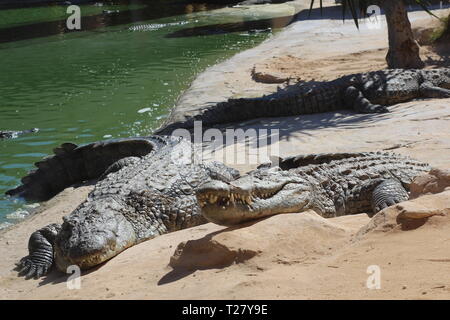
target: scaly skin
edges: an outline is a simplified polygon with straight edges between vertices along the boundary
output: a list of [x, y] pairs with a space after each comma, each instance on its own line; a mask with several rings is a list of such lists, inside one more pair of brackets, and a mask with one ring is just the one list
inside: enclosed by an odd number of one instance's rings
[[210, 221], [222, 225], [233, 225], [281, 213], [294, 213], [313, 209], [324, 218], [372, 211], [377, 212], [389, 206], [408, 199], [407, 191], [413, 178], [430, 170], [429, 165], [401, 156], [388, 153], [347, 153], [345, 154], [327, 154], [293, 157], [282, 160], [279, 167], [262, 167], [231, 182], [215, 180], [206, 183], [198, 188], [196, 195], [204, 216]]
[[232, 99], [202, 110], [182, 121], [174, 121], [170, 116], [166, 125], [155, 132], [159, 134], [171, 134], [175, 129], [182, 128], [191, 129], [194, 125], [194, 121], [202, 121], [202, 126], [206, 128], [219, 124], [238, 122], [256, 118], [293, 116], [307, 114], [328, 112], [343, 109], [350, 109], [360, 113], [381, 113], [388, 112], [387, 106], [420, 98], [450, 98], [450, 69], [445, 68], [430, 70], [413, 70], [393, 69], [350, 75], [331, 81], [321, 82], [301, 82], [273, 94], [259, 98]]
[[[217, 162], [205, 164], [199, 162], [195, 159], [189, 142], [176, 138], [147, 137], [149, 140], [162, 139], [166, 142], [141, 158], [133, 157], [131, 161], [120, 160], [106, 170], [111, 172], [102, 180], [96, 184], [95, 189], [89, 194], [88, 199], [69, 215], [63, 218], [64, 222], [61, 226], [53, 224], [37, 231], [31, 237], [29, 243], [29, 255], [21, 260], [18, 265], [21, 275], [28, 277], [39, 277], [45, 274], [54, 263], [64, 273], [69, 265], [76, 265], [83, 269], [88, 269], [110, 259], [129, 247], [162, 234], [202, 224], [207, 222], [200, 213], [194, 192], [198, 186], [214, 178], [230, 181], [240, 175], [237, 171]], [[136, 146], [135, 140], [119, 142], [122, 149], [130, 142]], [[113, 141], [114, 149], [117, 153], [117, 141]], [[98, 145], [109, 146], [108, 141]], [[110, 149], [105, 155], [109, 156], [113, 153]], [[78, 154], [72, 150], [69, 154]], [[91, 146], [85, 150], [93, 150]], [[97, 162], [103, 162], [100, 157]]]
[[54, 149], [54, 155], [49, 156], [34, 164], [38, 168], [29, 172], [28, 175], [21, 179], [22, 184], [16, 188], [6, 192], [7, 195], [21, 197], [29, 201], [44, 201], [49, 199], [67, 187], [76, 183], [98, 178], [107, 173], [119, 170], [123, 166], [141, 157], [155, 152], [170, 143], [170, 139], [158, 136], [152, 136], [148, 137], [144, 137], [116, 139], [97, 142], [81, 146], [70, 143], [64, 143], [59, 147]]

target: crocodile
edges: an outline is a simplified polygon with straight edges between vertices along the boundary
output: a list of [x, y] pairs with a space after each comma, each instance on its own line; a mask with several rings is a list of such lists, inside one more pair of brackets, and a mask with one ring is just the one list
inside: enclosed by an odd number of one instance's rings
[[438, 69], [423, 70], [415, 69], [408, 70], [402, 69], [390, 69], [349, 75], [330, 81], [315, 81], [301, 82], [291, 85], [272, 94], [255, 98], [230, 99], [199, 110], [192, 111], [190, 116], [179, 118], [175, 108], [163, 126], [156, 130], [154, 134], [170, 134], [177, 128], [192, 129], [195, 121], [201, 121], [203, 129], [217, 125], [239, 122], [256, 118], [294, 116], [304, 114], [320, 113], [346, 109], [354, 110], [359, 113], [384, 113], [389, 111], [387, 106], [420, 98], [450, 98], [450, 68], [440, 68]]
[[417, 176], [430, 170], [429, 165], [397, 154], [382, 152], [369, 152], [365, 153], [345, 153], [323, 154], [291, 157], [279, 160], [279, 166], [264, 165], [230, 182], [214, 179], [203, 184], [196, 190], [196, 196], [201, 208], [203, 216], [209, 221], [221, 225], [231, 226], [281, 213], [297, 213], [312, 209], [325, 218], [367, 212], [376, 213], [385, 208], [409, 199], [408, 193], [411, 182]]
[[0, 130], [0, 139], [7, 139], [16, 138], [20, 136], [21, 135], [25, 134], [38, 132], [40, 130], [37, 128], [32, 128], [32, 129], [20, 131], [2, 130]]
[[239, 172], [218, 162], [203, 163], [197, 160], [192, 144], [183, 138], [152, 136], [140, 138], [131, 138], [103, 141], [79, 147], [73, 144], [64, 144], [55, 150], [55, 154], [37, 163], [38, 169], [27, 176], [20, 187], [8, 192], [9, 195], [21, 196], [27, 199], [45, 199], [77, 181], [100, 178], [84, 203], [80, 204], [73, 212], [63, 218], [63, 224], [52, 223], [34, 232], [28, 242], [29, 255], [21, 259], [16, 266], [20, 276], [39, 278], [47, 273], [54, 264], [61, 271], [66, 272], [68, 266], [76, 265], [83, 270], [91, 268], [105, 262], [129, 247], [162, 234], [206, 223], [207, 221], [201, 214], [194, 192], [196, 187], [214, 178], [229, 182], [239, 176]]

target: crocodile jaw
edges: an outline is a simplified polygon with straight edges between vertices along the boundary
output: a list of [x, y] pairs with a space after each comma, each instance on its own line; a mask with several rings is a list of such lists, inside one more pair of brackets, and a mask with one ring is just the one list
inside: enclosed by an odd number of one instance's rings
[[[78, 216], [76, 215], [65, 218], [62, 228], [55, 241], [54, 249], [56, 266], [60, 271], [66, 272], [68, 266], [75, 265], [84, 270], [90, 268], [108, 260], [127, 248], [137, 243], [136, 235], [130, 223], [120, 214], [115, 214], [114, 209], [107, 212], [102, 212], [101, 209], [105, 210], [105, 207], [98, 203], [92, 203], [93, 206], [88, 206], [85, 213]], [[109, 207], [111, 210], [111, 201]]]
[[135, 243], [129, 243], [127, 246], [117, 247], [114, 242], [110, 243], [105, 245], [105, 247], [101, 249], [92, 250], [92, 251], [81, 256], [68, 255], [62, 251], [59, 247], [55, 246], [55, 262], [58, 269], [63, 272], [66, 272], [68, 267], [74, 265], [78, 266], [81, 270], [85, 270], [91, 268], [100, 264], [112, 258], [122, 251], [131, 246]]
[[309, 185], [293, 181], [288, 178], [263, 184], [259, 180], [255, 183], [250, 182], [248, 177], [244, 177], [230, 183], [214, 180], [203, 185], [196, 191], [196, 196], [204, 217], [209, 221], [221, 225], [229, 226], [242, 223], [251, 220], [270, 216], [275, 214], [300, 212], [305, 210], [311, 202], [311, 195]]

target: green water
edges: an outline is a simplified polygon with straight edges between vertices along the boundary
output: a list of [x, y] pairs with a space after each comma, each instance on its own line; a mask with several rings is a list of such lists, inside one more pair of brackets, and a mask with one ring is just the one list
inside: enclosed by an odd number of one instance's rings
[[[205, 35], [204, 30], [208, 25], [220, 23], [237, 23], [268, 18], [267, 10], [260, 15], [243, 10], [242, 12], [225, 9], [212, 10], [204, 5], [192, 5], [169, 0], [161, 0], [144, 3], [132, 2], [109, 3], [102, 6], [90, 4], [81, 6], [81, 12], [90, 30], [75, 32], [64, 32], [65, 7], [55, 6], [0, 10], [0, 130], [22, 130], [37, 127], [41, 131], [9, 140], [0, 140], [0, 223], [13, 223], [19, 220], [8, 214], [25, 206], [22, 201], [3, 197], [5, 191], [19, 184], [20, 178], [33, 168], [33, 163], [52, 153], [52, 149], [65, 141], [81, 144], [109, 138], [143, 135], [151, 133], [164, 119], [182, 91], [186, 89], [196, 75], [210, 65], [214, 64], [244, 49], [252, 47], [268, 37], [271, 33], [257, 33], [242, 31], [217, 33]], [[173, 32], [194, 28], [189, 37], [166, 37]], [[151, 24], [145, 31], [129, 31], [129, 26]], [[103, 17], [100, 11], [105, 10], [119, 10], [122, 14]], [[195, 35], [196, 27], [201, 27], [202, 35]], [[284, 15], [279, 10], [272, 15]], [[15, 37], [27, 40], [15, 41]]]

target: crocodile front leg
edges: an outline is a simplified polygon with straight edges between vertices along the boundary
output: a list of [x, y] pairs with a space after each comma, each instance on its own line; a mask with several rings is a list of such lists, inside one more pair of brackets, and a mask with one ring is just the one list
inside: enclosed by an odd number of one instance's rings
[[420, 87], [420, 93], [422, 97], [427, 98], [450, 98], [450, 90], [434, 86], [432, 83], [428, 82], [424, 82]]
[[56, 236], [61, 229], [61, 225], [57, 224], [50, 224], [33, 233], [30, 237], [28, 245], [29, 255], [21, 259], [17, 266], [19, 270], [19, 276], [24, 276], [28, 279], [34, 277], [36, 279], [46, 274], [52, 265], [54, 260], [54, 255], [53, 246]]
[[395, 179], [390, 179], [384, 181], [377, 186], [374, 190], [372, 194], [372, 206], [374, 214], [386, 208], [409, 199], [409, 195], [401, 183], [401, 182]]
[[345, 103], [352, 108], [357, 112], [362, 113], [385, 113], [390, 111], [384, 106], [373, 104], [366, 98], [364, 96], [362, 92], [354, 86], [351, 86], [346, 89], [344, 96]]

